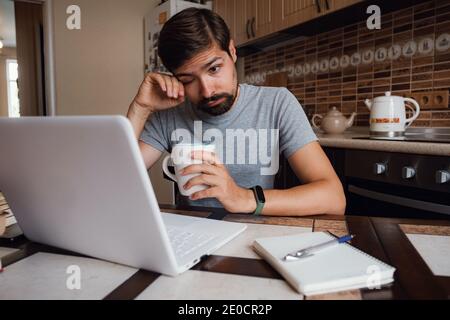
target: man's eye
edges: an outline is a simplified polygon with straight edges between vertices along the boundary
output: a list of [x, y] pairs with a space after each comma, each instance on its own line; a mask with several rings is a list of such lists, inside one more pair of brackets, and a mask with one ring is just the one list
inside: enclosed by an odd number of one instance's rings
[[219, 66], [215, 66], [210, 68], [210, 72], [214, 74], [215, 73], [217, 73], [220, 69], [220, 67]]
[[187, 85], [193, 82], [193, 80], [183, 80], [180, 82], [184, 85]]

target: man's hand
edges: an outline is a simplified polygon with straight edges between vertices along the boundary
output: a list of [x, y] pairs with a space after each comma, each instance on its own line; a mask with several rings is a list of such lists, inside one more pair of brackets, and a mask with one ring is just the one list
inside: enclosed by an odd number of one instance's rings
[[197, 164], [191, 165], [183, 169], [182, 175], [199, 173], [201, 174], [191, 179], [182, 187], [187, 190], [193, 186], [204, 184], [210, 186], [208, 189], [194, 193], [191, 197], [192, 201], [207, 198], [216, 198], [223, 206], [228, 211], [234, 213], [253, 213], [256, 209], [256, 202], [252, 190], [246, 189], [238, 186], [229, 174], [227, 169], [220, 161], [214, 153], [203, 151], [192, 151], [192, 159], [204, 160], [202, 164]]
[[136, 96], [130, 106], [127, 115], [133, 127], [137, 139], [139, 139], [146, 122], [155, 111], [167, 109], [174, 107], [182, 103], [185, 99], [184, 87], [175, 77], [164, 74], [154, 73], [148, 73], [140, 86], [140, 87]]
[[174, 77], [169, 75], [157, 73], [148, 73], [146, 76], [140, 87], [136, 96], [133, 102], [136, 105], [149, 112], [153, 112], [174, 107], [182, 103], [185, 99], [185, 94], [183, 85]]

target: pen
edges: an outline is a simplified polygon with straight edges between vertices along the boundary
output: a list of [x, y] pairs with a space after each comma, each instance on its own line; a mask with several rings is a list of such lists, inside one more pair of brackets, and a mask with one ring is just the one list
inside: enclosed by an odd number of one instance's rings
[[297, 250], [287, 254], [283, 259], [285, 261], [295, 261], [300, 259], [303, 258], [309, 257], [322, 250], [342, 243], [345, 243], [351, 240], [354, 236], [355, 235], [347, 235], [342, 237], [331, 240], [320, 244], [308, 247], [303, 249]]

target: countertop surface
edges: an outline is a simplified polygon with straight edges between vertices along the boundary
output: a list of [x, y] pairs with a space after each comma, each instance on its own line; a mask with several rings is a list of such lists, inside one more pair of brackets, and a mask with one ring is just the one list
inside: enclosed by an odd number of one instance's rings
[[[381, 140], [368, 139], [369, 133], [369, 127], [355, 127], [346, 131], [342, 134], [327, 134], [319, 130], [314, 130], [319, 140], [320, 144], [324, 147], [330, 147], [367, 150], [393, 152], [394, 152], [429, 155], [450, 156], [450, 143], [444, 143], [401, 141]], [[355, 139], [355, 138], [367, 137], [367, 139]]]

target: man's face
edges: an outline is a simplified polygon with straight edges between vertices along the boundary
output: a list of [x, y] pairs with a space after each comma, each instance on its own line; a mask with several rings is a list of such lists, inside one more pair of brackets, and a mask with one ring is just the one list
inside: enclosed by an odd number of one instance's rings
[[198, 54], [188, 61], [175, 71], [176, 78], [183, 84], [187, 98], [191, 101], [196, 108], [211, 115], [216, 116], [223, 114], [230, 110], [236, 98], [237, 92], [237, 76], [235, 66], [236, 57], [235, 50], [233, 43], [231, 41], [230, 46], [230, 50], [232, 57], [226, 52], [216, 45]]

